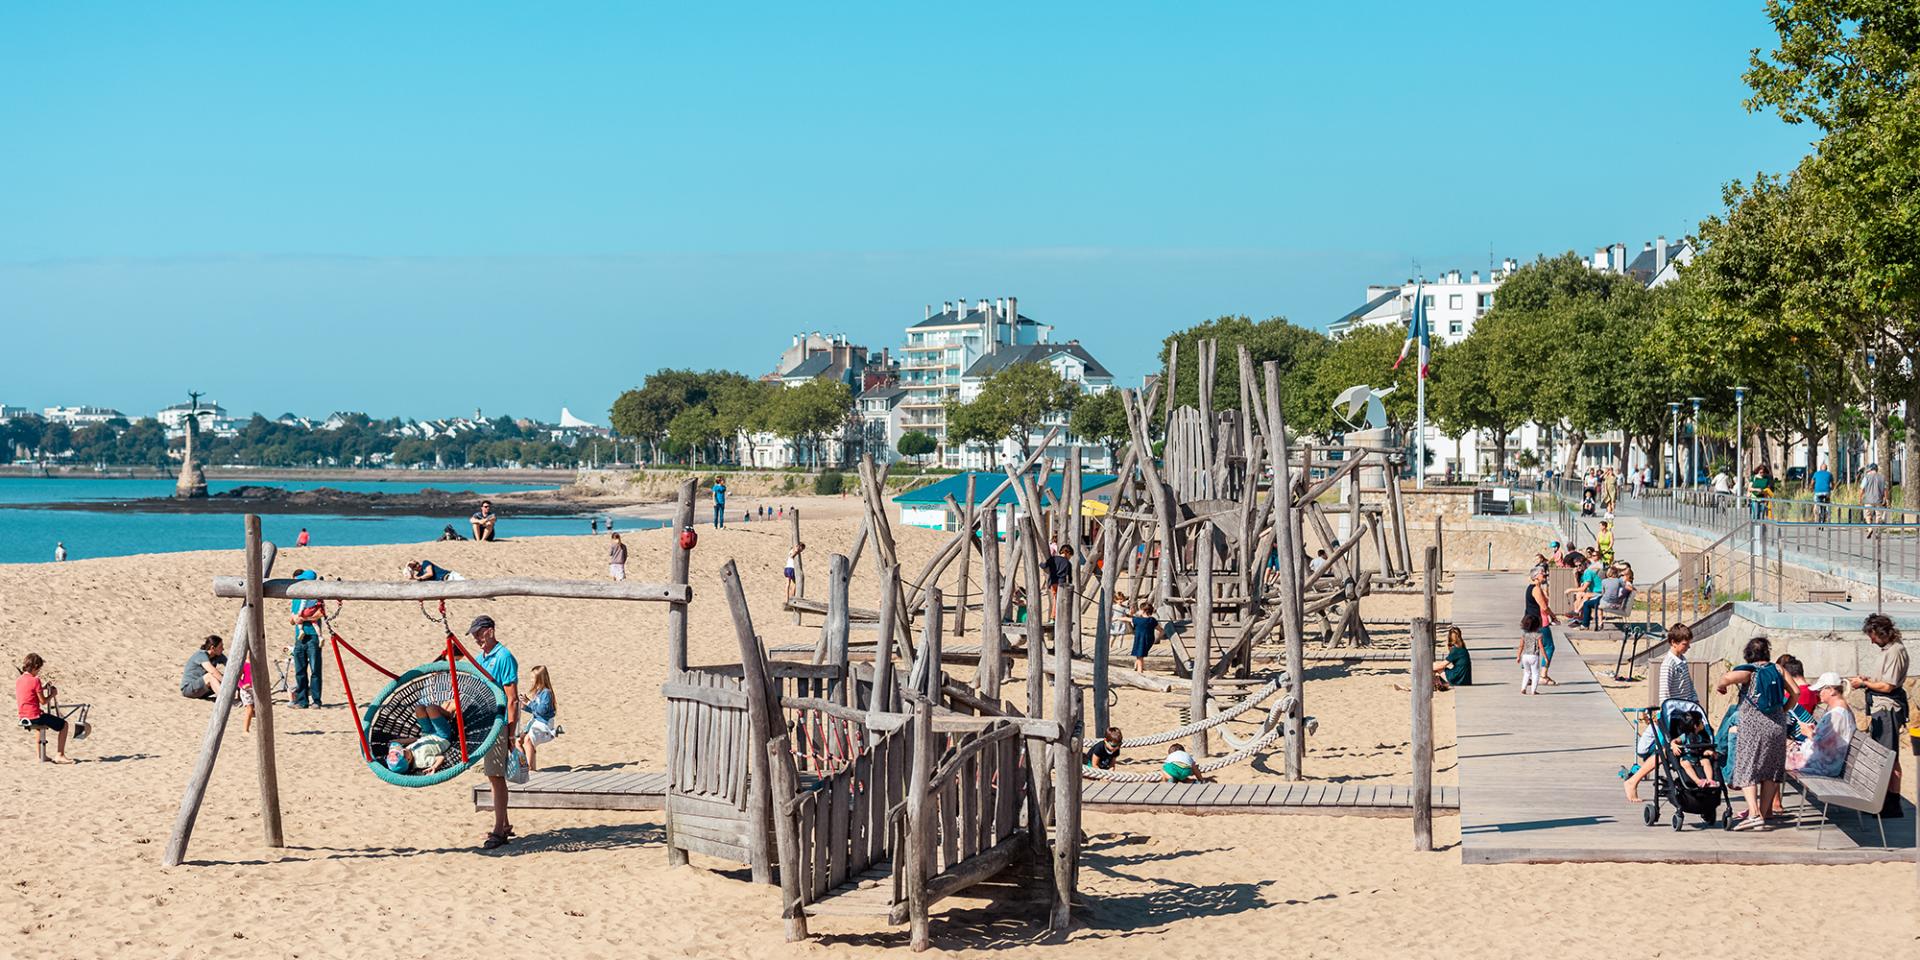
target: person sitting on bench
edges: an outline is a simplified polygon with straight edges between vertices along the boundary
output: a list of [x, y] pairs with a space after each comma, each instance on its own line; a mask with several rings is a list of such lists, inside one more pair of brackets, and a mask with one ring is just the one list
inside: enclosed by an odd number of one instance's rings
[[31, 730], [48, 729], [58, 733], [56, 752], [52, 762], [59, 764], [70, 764], [74, 762], [64, 752], [69, 733], [67, 721], [53, 712], [55, 689], [50, 685], [44, 685], [38, 676], [44, 665], [44, 659], [35, 653], [29, 653], [23, 659], [16, 685], [19, 722], [23, 729]]
[[1827, 671], [1811, 684], [1818, 693], [1825, 711], [1814, 723], [1803, 723], [1800, 728], [1806, 739], [1790, 747], [1787, 759], [1787, 769], [1801, 775], [1837, 778], [1843, 776], [1852, 736], [1858, 729], [1857, 720], [1846, 699], [1847, 682], [1834, 671]]

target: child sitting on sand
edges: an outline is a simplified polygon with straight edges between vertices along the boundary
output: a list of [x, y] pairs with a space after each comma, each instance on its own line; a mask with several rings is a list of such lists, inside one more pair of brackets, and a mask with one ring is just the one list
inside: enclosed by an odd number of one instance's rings
[[547, 669], [542, 665], [536, 665], [529, 670], [532, 678], [529, 693], [521, 696], [521, 705], [530, 718], [520, 738], [520, 747], [526, 758], [527, 770], [536, 770], [535, 752], [537, 747], [554, 739], [561, 731], [556, 722], [557, 704]]
[[1119, 758], [1123, 738], [1121, 730], [1118, 726], [1110, 726], [1102, 740], [1096, 742], [1087, 752], [1084, 763], [1088, 766], [1104, 770], [1112, 770]]
[[1166, 782], [1203, 782], [1207, 779], [1199, 770], [1197, 762], [1184, 743], [1176, 743], [1171, 746], [1162, 766], [1162, 776]]

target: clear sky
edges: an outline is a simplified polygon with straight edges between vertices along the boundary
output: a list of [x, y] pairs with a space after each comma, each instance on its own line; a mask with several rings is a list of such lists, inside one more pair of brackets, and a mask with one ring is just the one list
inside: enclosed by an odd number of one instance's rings
[[1011, 296], [1131, 381], [1148, 371], [1166, 332], [1227, 312], [1321, 326], [1362, 301], [1365, 285], [1488, 262], [1684, 234], [1718, 208], [1722, 182], [1795, 164], [1811, 134], [1741, 109], [1746, 55], [1773, 40], [1759, 1], [1614, 3], [504, 4], [6, 4], [0, 14], [0, 398], [12, 404], [103, 403], [140, 415], [200, 388], [236, 411], [438, 416], [474, 410], [555, 418], [561, 405], [600, 423], [613, 397], [661, 365], [766, 371], [794, 332], [822, 329], [894, 349], [930, 300]]

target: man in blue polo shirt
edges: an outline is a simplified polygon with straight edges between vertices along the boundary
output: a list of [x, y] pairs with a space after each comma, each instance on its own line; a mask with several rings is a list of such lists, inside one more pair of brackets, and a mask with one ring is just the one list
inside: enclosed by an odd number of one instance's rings
[[482, 847], [490, 849], [503, 845], [513, 836], [507, 813], [508, 789], [506, 778], [508, 755], [516, 735], [518, 710], [517, 659], [497, 638], [495, 621], [489, 616], [481, 615], [472, 620], [467, 632], [478, 648], [474, 653], [476, 661], [504, 691], [508, 725], [482, 762], [482, 771], [490, 786], [495, 822], [493, 831], [487, 835]]
[[1810, 477], [1810, 481], [1816, 503], [1816, 520], [1823, 523], [1828, 521], [1833, 488], [1834, 477], [1826, 462], [1822, 462], [1819, 467]]
[[724, 528], [726, 499], [727, 491], [724, 480], [716, 478], [711, 487], [713, 498], [713, 528]]
[[[292, 646], [292, 664], [293, 678], [289, 704], [294, 708], [321, 707], [322, 661], [320, 645], [319, 624], [325, 606], [318, 600], [292, 600], [290, 604], [289, 622], [294, 626], [295, 634]], [[314, 580], [318, 577], [314, 571], [302, 569], [295, 571], [294, 579], [300, 581]]]

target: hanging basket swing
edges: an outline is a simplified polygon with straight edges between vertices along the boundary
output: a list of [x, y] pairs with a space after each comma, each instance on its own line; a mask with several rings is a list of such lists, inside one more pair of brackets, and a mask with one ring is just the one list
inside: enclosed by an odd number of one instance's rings
[[[505, 733], [510, 713], [503, 688], [482, 668], [455, 636], [448, 632], [443, 657], [396, 675], [362, 654], [335, 631], [329, 632], [348, 705], [356, 721], [356, 729], [364, 761], [380, 780], [401, 787], [426, 787], [453, 779], [484, 758]], [[398, 772], [389, 768], [384, 761], [394, 743], [410, 744], [424, 734], [414, 710], [418, 705], [452, 704], [454, 734], [446, 765], [426, 773]], [[391, 679], [362, 711], [355, 702], [342, 655], [342, 649]]]

